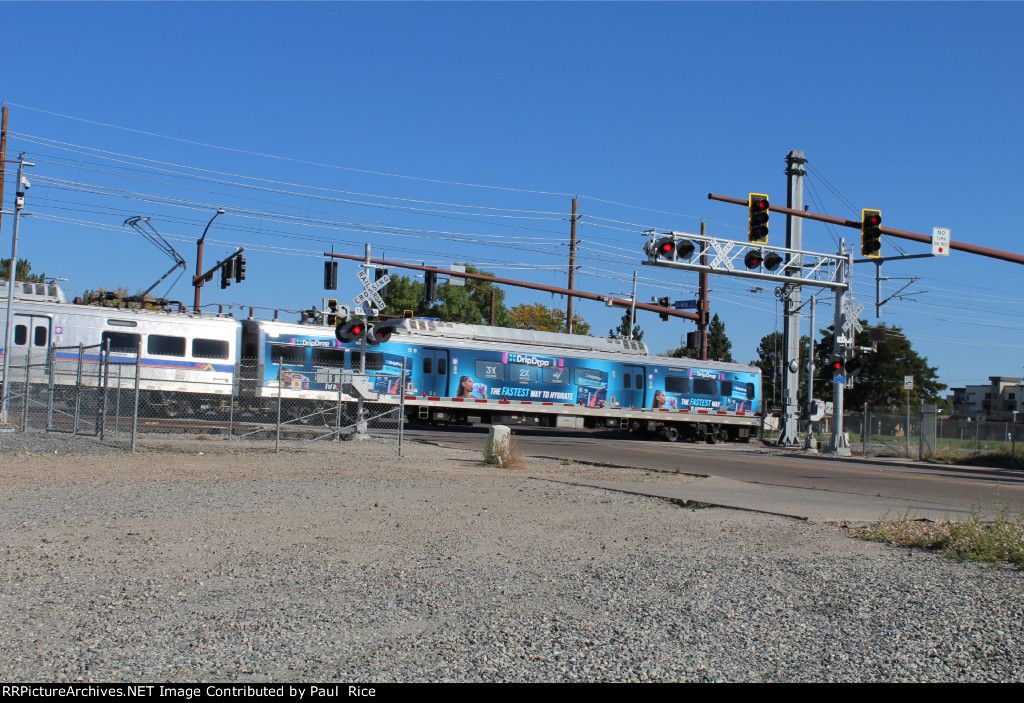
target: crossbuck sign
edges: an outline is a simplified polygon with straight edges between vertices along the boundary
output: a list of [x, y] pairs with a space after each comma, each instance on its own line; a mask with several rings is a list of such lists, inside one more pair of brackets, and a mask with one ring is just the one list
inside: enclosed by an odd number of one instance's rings
[[384, 299], [379, 295], [379, 291], [387, 285], [390, 279], [388, 274], [373, 282], [371, 282], [367, 273], [365, 270], [359, 270], [357, 275], [364, 288], [363, 292], [358, 295], [354, 298], [354, 302], [357, 307], [361, 307], [363, 302], [370, 301], [377, 310], [381, 310], [386, 307]]

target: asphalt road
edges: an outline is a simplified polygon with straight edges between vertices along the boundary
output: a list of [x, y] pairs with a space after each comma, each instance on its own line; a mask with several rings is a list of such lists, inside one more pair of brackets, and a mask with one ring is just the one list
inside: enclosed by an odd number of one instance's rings
[[[528, 456], [547, 457], [593, 463], [717, 477], [752, 484], [810, 489], [806, 495], [813, 499], [816, 491], [931, 503], [966, 512], [979, 501], [984, 506], [991, 506], [997, 497], [1015, 512], [1024, 508], [1024, 473], [969, 467], [939, 467], [925, 463], [888, 460], [839, 459], [808, 455], [801, 451], [781, 452], [744, 444], [709, 445], [635, 440], [630, 434], [608, 431], [570, 431], [541, 428], [514, 428], [520, 452]], [[487, 427], [434, 427], [414, 426], [405, 432], [408, 438], [454, 447], [482, 451], [488, 435]]]

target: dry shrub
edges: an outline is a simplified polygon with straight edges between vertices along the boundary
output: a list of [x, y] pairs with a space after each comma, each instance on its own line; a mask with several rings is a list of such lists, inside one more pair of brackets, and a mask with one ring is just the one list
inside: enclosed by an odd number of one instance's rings
[[493, 441], [488, 439], [484, 452], [484, 461], [489, 464], [511, 469], [521, 469], [526, 467], [525, 459], [519, 450], [514, 436], [510, 434], [506, 440]]

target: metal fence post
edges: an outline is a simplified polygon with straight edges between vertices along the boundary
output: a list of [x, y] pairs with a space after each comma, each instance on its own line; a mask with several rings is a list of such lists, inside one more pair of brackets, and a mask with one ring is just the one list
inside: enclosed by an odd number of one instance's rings
[[282, 381], [281, 383], [283, 366], [279, 365], [277, 378], [278, 382], [278, 393], [277, 416], [276, 428], [275, 451], [280, 452], [279, 448], [281, 429], [282, 399], [283, 394]]
[[26, 363], [25, 385], [22, 418], [22, 432], [28, 431], [28, 410], [30, 395], [30, 382], [31, 362], [32, 348], [31, 339], [27, 348]]
[[404, 424], [405, 419], [404, 406], [405, 398], [406, 366], [407, 360], [403, 355], [402, 364], [402, 371], [401, 378], [398, 389], [399, 393], [398, 432], [398, 453], [399, 457], [403, 457]]
[[75, 397], [75, 410], [73, 424], [73, 435], [77, 435], [80, 421], [81, 395], [81, 387], [84, 358], [84, 345], [79, 343], [78, 364], [76, 374]]
[[337, 391], [338, 389], [335, 424], [335, 433], [333, 439], [335, 442], [340, 441], [341, 437], [340, 433], [341, 429], [342, 413], [342, 382], [341, 380], [342, 370], [339, 366], [337, 370]]
[[141, 361], [142, 353], [140, 344], [137, 349], [135, 368], [135, 383], [134, 406], [132, 418], [131, 443], [131, 451], [133, 454], [136, 450], [139, 409], [140, 387]]
[[100, 375], [102, 378], [102, 392], [99, 399], [101, 407], [99, 430], [99, 439], [102, 441], [105, 435], [105, 425], [107, 414], [107, 407], [109, 383], [109, 353], [110, 340], [108, 337], [104, 342], [100, 349], [99, 354]]
[[56, 344], [50, 343], [48, 350], [47, 362], [48, 378], [47, 423], [46, 428], [48, 432], [52, 430], [53, 424], [53, 409], [55, 390], [54, 378], [56, 361]]
[[120, 401], [120, 398], [122, 386], [122, 363], [117, 365], [118, 375], [115, 408], [115, 435], [119, 434]]

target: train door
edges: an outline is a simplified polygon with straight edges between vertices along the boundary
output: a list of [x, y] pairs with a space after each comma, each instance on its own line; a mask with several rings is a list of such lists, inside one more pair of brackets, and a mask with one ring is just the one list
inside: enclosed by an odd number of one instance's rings
[[41, 363], [45, 360], [51, 334], [51, 319], [45, 316], [14, 313], [13, 318], [12, 351], [12, 360], [15, 356], [23, 358], [31, 353], [34, 363]]
[[645, 392], [646, 388], [645, 377], [645, 368], [642, 366], [630, 365], [625, 365], [623, 372], [623, 394], [622, 407], [627, 408], [640, 408], [645, 407]]
[[421, 358], [421, 366], [423, 390], [428, 396], [448, 397], [449, 351], [445, 349], [424, 347], [422, 351]]

